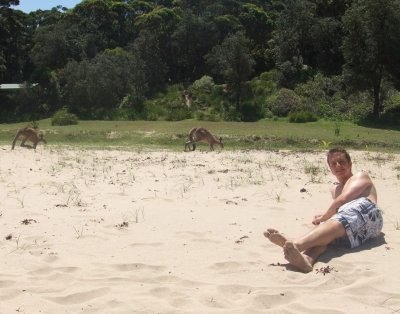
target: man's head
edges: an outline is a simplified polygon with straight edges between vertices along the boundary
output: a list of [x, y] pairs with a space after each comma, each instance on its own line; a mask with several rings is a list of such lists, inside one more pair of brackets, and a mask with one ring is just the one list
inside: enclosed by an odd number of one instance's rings
[[337, 148], [333, 148], [328, 151], [327, 156], [327, 161], [330, 168], [332, 172], [335, 176], [350, 175], [351, 175], [351, 170], [352, 164], [350, 156], [346, 150], [345, 149]]
[[333, 148], [329, 150], [327, 154], [327, 161], [329, 166], [330, 164], [330, 158], [334, 155], [343, 155], [346, 160], [350, 163], [351, 163], [351, 158], [349, 154], [345, 149], [339, 148]]

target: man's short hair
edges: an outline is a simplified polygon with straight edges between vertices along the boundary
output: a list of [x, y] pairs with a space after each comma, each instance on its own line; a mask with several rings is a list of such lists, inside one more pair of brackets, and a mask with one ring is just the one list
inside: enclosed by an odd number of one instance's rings
[[351, 158], [349, 154], [345, 149], [339, 148], [333, 148], [329, 150], [327, 154], [327, 162], [329, 166], [329, 158], [332, 154], [339, 153], [344, 154], [345, 157], [348, 162], [351, 162]]

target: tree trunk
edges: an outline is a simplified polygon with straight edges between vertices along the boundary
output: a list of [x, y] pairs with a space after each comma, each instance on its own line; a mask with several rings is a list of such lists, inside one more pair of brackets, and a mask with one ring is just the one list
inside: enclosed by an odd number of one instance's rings
[[373, 112], [373, 116], [376, 118], [380, 117], [379, 116], [381, 107], [380, 102], [380, 96], [381, 88], [379, 80], [377, 81], [379, 82], [374, 82], [374, 99]]
[[236, 111], [238, 112], [240, 111], [240, 107], [241, 91], [241, 84], [240, 81], [237, 85], [236, 102]]

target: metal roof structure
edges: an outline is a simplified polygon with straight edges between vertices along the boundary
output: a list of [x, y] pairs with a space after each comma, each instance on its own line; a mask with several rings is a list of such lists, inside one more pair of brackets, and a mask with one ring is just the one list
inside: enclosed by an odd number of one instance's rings
[[17, 89], [30, 88], [35, 86], [39, 84], [36, 83], [30, 84], [31, 85], [25, 84], [12, 83], [8, 83], [6, 84], [0, 84], [0, 89], [4, 90]]

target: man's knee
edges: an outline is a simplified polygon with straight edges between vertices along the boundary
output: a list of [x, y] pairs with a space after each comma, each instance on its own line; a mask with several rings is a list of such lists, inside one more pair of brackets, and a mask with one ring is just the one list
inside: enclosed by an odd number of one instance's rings
[[335, 239], [338, 238], [345, 236], [346, 236], [346, 231], [344, 227], [341, 222], [337, 221], [339, 220], [329, 219], [331, 220], [327, 220], [323, 225], [327, 225], [325, 226], [330, 229], [331, 234], [333, 235]]

